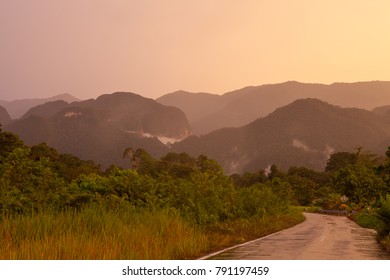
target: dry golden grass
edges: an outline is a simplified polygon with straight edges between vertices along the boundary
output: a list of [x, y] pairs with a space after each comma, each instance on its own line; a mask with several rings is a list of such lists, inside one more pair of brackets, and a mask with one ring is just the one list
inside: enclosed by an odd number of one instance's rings
[[304, 217], [300, 211], [291, 210], [288, 214], [273, 216], [267, 216], [260, 218], [253, 217], [249, 219], [241, 219], [219, 225], [208, 232], [209, 246], [209, 252], [215, 251], [262, 237], [281, 230], [295, 225], [304, 221]]
[[294, 212], [276, 217], [269, 217], [242, 219], [213, 225], [202, 230], [186, 221], [174, 212], [165, 210], [155, 211], [122, 209], [113, 211], [95, 205], [86, 207], [78, 211], [70, 210], [55, 214], [48, 212], [37, 213], [31, 216], [21, 215], [11, 217], [3, 216], [0, 221], [0, 259], [7, 260], [42, 260], [115, 260], [126, 259], [130, 260], [143, 259], [193, 259], [210, 252], [267, 235], [276, 231], [295, 225], [304, 219], [302, 213]]
[[14, 260], [25, 259], [65, 260], [70, 259], [99, 259], [182, 259], [197, 255], [205, 248], [207, 242], [204, 234], [185, 223], [178, 215], [167, 211], [152, 212], [146, 211], [141, 212], [127, 211], [108, 211], [95, 207], [90, 207], [77, 212], [69, 211], [57, 214], [42, 213], [29, 216], [3, 217], [0, 226], [0, 259], [10, 259]]

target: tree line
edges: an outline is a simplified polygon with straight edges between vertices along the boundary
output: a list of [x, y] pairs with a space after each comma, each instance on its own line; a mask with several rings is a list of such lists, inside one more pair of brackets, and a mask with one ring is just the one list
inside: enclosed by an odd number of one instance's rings
[[[374, 216], [379, 219], [380, 231], [383, 237], [389, 236], [390, 228], [390, 149], [382, 156], [371, 154], [359, 148], [352, 152], [339, 152], [331, 155], [323, 172], [314, 171], [304, 167], [292, 167], [285, 171], [272, 164], [269, 170], [261, 169], [257, 172], [227, 175], [216, 161], [204, 155], [192, 157], [185, 153], [169, 153], [159, 159], [154, 158], [143, 149], [125, 149], [122, 156], [129, 159], [128, 169], [112, 165], [105, 170], [92, 161], [82, 160], [75, 156], [61, 153], [43, 143], [29, 147], [22, 142], [17, 135], [3, 131], [0, 126], [0, 221], [6, 217], [31, 216], [40, 213], [75, 213], [84, 209], [104, 209], [112, 213], [136, 212], [141, 213], [168, 213], [180, 217], [198, 229], [204, 229], [208, 232], [217, 230], [226, 234], [235, 233], [243, 235], [240, 231], [254, 223], [275, 221], [283, 216], [294, 216], [291, 206], [311, 206], [326, 209], [343, 209], [360, 212], [375, 209]], [[341, 200], [342, 195], [348, 200]]]

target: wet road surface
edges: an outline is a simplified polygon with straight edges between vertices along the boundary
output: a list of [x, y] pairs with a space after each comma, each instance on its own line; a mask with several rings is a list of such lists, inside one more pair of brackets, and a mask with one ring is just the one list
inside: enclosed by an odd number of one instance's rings
[[212, 254], [201, 259], [228, 259], [238, 260], [253, 259], [258, 260], [262, 259], [273, 260], [356, 260], [383, 259], [390, 259], [390, 254], [383, 250], [377, 242], [375, 238], [376, 233], [372, 230], [363, 228], [347, 218], [343, 216], [335, 216], [307, 213], [305, 213], [306, 221], [293, 227], [270, 235], [266, 237], [249, 242], [221, 252], [217, 254]]

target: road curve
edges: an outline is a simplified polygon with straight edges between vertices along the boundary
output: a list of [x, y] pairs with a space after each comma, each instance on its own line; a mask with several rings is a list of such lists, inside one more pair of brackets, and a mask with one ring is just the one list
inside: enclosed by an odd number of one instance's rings
[[202, 259], [210, 259], [257, 260], [265, 259], [270, 260], [359, 260], [382, 259], [390, 259], [390, 254], [383, 250], [377, 242], [375, 238], [375, 231], [363, 228], [347, 218], [348, 217], [305, 213], [306, 219], [304, 222], [293, 227], [247, 243], [203, 257]]

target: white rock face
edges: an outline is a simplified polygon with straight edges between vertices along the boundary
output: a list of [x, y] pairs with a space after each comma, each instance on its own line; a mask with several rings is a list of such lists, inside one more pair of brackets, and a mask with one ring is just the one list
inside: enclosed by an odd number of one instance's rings
[[64, 115], [65, 119], [66, 118], [76, 117], [82, 115], [82, 113], [78, 112], [66, 112]]

